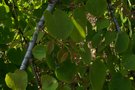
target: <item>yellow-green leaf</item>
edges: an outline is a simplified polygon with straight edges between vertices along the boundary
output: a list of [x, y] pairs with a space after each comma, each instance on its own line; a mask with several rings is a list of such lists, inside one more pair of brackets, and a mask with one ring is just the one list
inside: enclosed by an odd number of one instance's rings
[[86, 36], [85, 30], [83, 28], [74, 18], [73, 16], [72, 18], [71, 18], [73, 23], [76, 28], [77, 32], [78, 31], [82, 38], [85, 38]]
[[6, 81], [7, 86], [13, 90], [26, 90], [26, 89], [28, 82], [27, 77], [27, 73], [24, 71], [17, 70], [13, 73], [7, 73], [5, 79], [5, 83]]

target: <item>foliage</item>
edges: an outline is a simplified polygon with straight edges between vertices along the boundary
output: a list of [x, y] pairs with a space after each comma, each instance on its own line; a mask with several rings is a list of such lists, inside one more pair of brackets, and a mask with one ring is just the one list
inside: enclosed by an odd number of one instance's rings
[[[135, 90], [135, 0], [70, 0], [59, 0], [56, 5], [52, 13], [45, 11], [48, 4], [48, 0], [0, 0], [0, 90], [10, 90], [8, 89], [16, 90], [36, 90], [40, 89], [45, 90]], [[36, 26], [42, 15], [44, 11], [45, 21], [44, 27], [41, 31], [40, 29], [35, 46], [32, 50], [32, 57], [28, 66], [26, 70], [24, 71], [17, 70], [20, 66]], [[120, 27], [120, 31], [118, 31], [116, 27]], [[112, 8], [109, 8], [111, 4]]]

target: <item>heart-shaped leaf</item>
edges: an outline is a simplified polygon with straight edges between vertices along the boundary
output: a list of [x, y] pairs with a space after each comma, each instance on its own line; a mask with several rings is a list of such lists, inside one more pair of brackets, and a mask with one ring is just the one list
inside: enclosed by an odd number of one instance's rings
[[37, 59], [41, 60], [46, 57], [46, 47], [42, 45], [38, 45], [34, 47], [32, 51], [34, 57]]
[[96, 23], [97, 29], [97, 30], [101, 30], [108, 27], [110, 23], [108, 19], [102, 18], [104, 19], [98, 19]]
[[47, 31], [56, 38], [61, 39], [66, 39], [71, 33], [73, 29], [73, 25], [71, 21], [68, 17], [67, 14], [60, 10], [56, 9], [53, 14], [53, 16], [50, 12], [46, 12], [45, 15], [46, 23]]
[[67, 60], [62, 63], [60, 65], [55, 71], [56, 76], [59, 80], [69, 83], [72, 81], [76, 73], [76, 68], [75, 64], [70, 61], [71, 60]]
[[56, 79], [54, 77], [47, 75], [43, 75], [41, 76], [42, 90], [56, 90], [57, 86], [58, 88], [58, 83]]
[[100, 16], [104, 14], [104, 13], [107, 8], [107, 4], [106, 0], [88, 0], [86, 4], [86, 9], [92, 14], [96, 16]]
[[28, 82], [27, 77], [27, 73], [24, 71], [17, 70], [13, 73], [7, 73], [5, 79], [5, 81], [8, 87], [14, 90], [26, 90], [27, 84]]

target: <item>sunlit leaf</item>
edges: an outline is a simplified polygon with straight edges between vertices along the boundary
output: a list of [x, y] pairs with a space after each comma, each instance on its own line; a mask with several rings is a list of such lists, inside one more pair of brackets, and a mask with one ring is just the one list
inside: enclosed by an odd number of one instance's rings
[[78, 31], [81, 37], [84, 38], [86, 37], [85, 31], [81, 25], [73, 18], [75, 17], [72, 17], [72, 21], [75, 26], [77, 31]]
[[78, 42], [84, 41], [84, 39], [80, 34], [76, 28], [74, 28], [70, 36], [73, 41]]
[[14, 90], [26, 90], [26, 89], [28, 82], [27, 77], [27, 73], [24, 71], [17, 70], [13, 73], [7, 73], [5, 79], [5, 81], [8, 87]]

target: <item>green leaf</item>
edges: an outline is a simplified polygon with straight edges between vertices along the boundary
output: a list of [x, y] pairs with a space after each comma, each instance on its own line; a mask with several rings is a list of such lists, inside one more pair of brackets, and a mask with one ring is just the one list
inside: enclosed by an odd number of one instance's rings
[[89, 64], [91, 60], [91, 55], [90, 48], [89, 50], [87, 43], [86, 45], [85, 43], [84, 48], [80, 48], [80, 52], [82, 59], [82, 60], [85, 64]]
[[135, 33], [134, 33], [131, 40], [132, 46], [132, 51], [135, 52]]
[[13, 73], [7, 73], [5, 79], [5, 81], [8, 87], [14, 90], [26, 90], [27, 84], [28, 82], [27, 77], [27, 73], [24, 71], [17, 70]]
[[58, 83], [56, 79], [54, 77], [47, 75], [42, 75], [41, 78], [42, 90], [56, 90], [57, 86], [58, 88]]
[[101, 42], [99, 46], [98, 44], [97, 51], [97, 53], [101, 52], [105, 50], [106, 46], [104, 42]]
[[80, 34], [76, 28], [74, 28], [70, 36], [73, 41], [78, 42], [84, 41], [84, 39]]
[[85, 87], [81, 86], [79, 86], [75, 89], [78, 90], [85, 90]]
[[102, 18], [104, 19], [98, 19], [96, 23], [97, 29], [97, 30], [101, 30], [108, 27], [110, 23], [108, 19]]
[[50, 55], [54, 49], [54, 44], [55, 46], [54, 42], [55, 44], [54, 40], [50, 41], [49, 41], [47, 45], [47, 54]]
[[6, 5], [0, 5], [0, 23], [4, 24], [4, 26], [9, 27], [11, 27], [13, 25], [12, 22], [11, 18], [12, 17], [10, 12], [9, 14], [9, 7]]
[[131, 81], [128, 79], [124, 77], [119, 73], [116, 73], [112, 78], [109, 86], [109, 90], [132, 90], [131, 85]]
[[6, 27], [2, 28], [4, 27], [0, 27], [0, 44], [6, 44], [12, 41], [15, 34], [13, 32], [12, 33], [8, 27]]
[[92, 87], [92, 90], [102, 90], [105, 79], [106, 73], [106, 68], [104, 64], [105, 63], [100, 62], [102, 61], [96, 60], [93, 64], [91, 68], [90, 75], [90, 79]]
[[[84, 31], [86, 27], [87, 21], [86, 21], [86, 14], [85, 14], [85, 10], [84, 7], [78, 8], [73, 11], [73, 16], [76, 21], [76, 22], [73, 20], [73, 23], [74, 23], [75, 27], [72, 32], [70, 36], [75, 42], [80, 42], [84, 40], [85, 37], [85, 35], [84, 36], [81, 34], [81, 32], [85, 34], [85, 31]], [[78, 27], [80, 26], [81, 28]], [[78, 23], [78, 25], [76, 23]], [[82, 29], [81, 29], [82, 28]], [[82, 31], [81, 31], [82, 30]]]
[[95, 49], [100, 43], [102, 39], [101, 33], [97, 33], [93, 36], [92, 40], [92, 44]]
[[116, 32], [112, 31], [107, 31], [105, 35], [105, 44], [108, 45], [114, 41], [115, 41], [117, 35]]
[[80, 8], [76, 8], [73, 12], [73, 16], [74, 18], [83, 28], [84, 30], [86, 27], [87, 22], [85, 8], [83, 7], [78, 7]]
[[4, 6], [0, 6], [0, 17], [1, 15], [0, 20], [8, 19], [7, 18], [8, 16], [7, 15], [6, 8]]
[[85, 30], [83, 28], [74, 18], [73, 16], [72, 18], [71, 18], [73, 23], [76, 28], [76, 29], [79, 33], [82, 38], [85, 38], [86, 36]]
[[50, 55], [49, 54], [46, 58], [48, 59], [46, 61], [48, 66], [50, 70], [53, 69], [51, 70], [55, 70], [56, 66], [56, 60]]
[[107, 9], [107, 5], [106, 0], [88, 0], [86, 4], [86, 9], [92, 14], [96, 16], [100, 16], [104, 14], [105, 10]]
[[8, 58], [11, 62], [13, 64], [20, 65], [20, 63], [21, 63], [24, 56], [24, 51], [21, 51], [20, 48], [14, 49], [16, 48], [10, 48], [7, 53]]
[[37, 41], [37, 43], [41, 41], [45, 33], [43, 31], [39, 31], [37, 39], [36, 43]]
[[42, 60], [44, 58], [46, 58], [46, 47], [43, 45], [38, 45], [34, 47], [32, 51], [33, 56], [37, 59]]
[[73, 29], [73, 25], [71, 21], [66, 14], [66, 13], [63, 12], [63, 11], [56, 9], [53, 15], [49, 12], [46, 12], [45, 15], [46, 23], [47, 31], [56, 38], [60, 39], [64, 39], [68, 38], [68, 37], [71, 33]]
[[67, 85], [62, 86], [64, 85], [60, 86], [56, 89], [59, 90], [71, 90], [71, 87]]
[[76, 68], [75, 64], [70, 61], [71, 60], [67, 60], [62, 63], [60, 65], [55, 71], [56, 76], [59, 80], [69, 83], [72, 81], [76, 73]]
[[57, 57], [58, 63], [62, 63], [64, 61], [68, 58], [68, 54], [67, 50], [66, 50], [62, 48], [62, 49], [59, 50], [57, 54]]
[[125, 69], [130, 70], [135, 70], [135, 55], [131, 54], [129, 55], [124, 55], [123, 60], [122, 61], [125, 68]]
[[92, 25], [88, 22], [87, 23], [87, 34], [86, 39], [87, 41], [91, 41], [93, 37], [96, 33], [96, 31], [92, 29]]
[[118, 53], [121, 53], [127, 50], [128, 48], [129, 43], [129, 39], [128, 35], [124, 32], [120, 32], [118, 35], [118, 37], [116, 43], [116, 49]]

